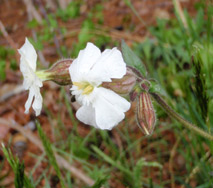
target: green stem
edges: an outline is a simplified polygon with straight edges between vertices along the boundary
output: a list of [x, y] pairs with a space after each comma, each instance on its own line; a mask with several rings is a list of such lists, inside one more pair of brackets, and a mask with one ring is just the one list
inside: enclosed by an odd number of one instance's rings
[[210, 134], [199, 128], [195, 125], [189, 122], [182, 117], [171, 108], [158, 94], [154, 93], [150, 93], [152, 96], [156, 101], [165, 111], [165, 112], [173, 118], [175, 119], [181, 123], [187, 128], [194, 131], [195, 132], [200, 135], [210, 140], [213, 140], [213, 135]]

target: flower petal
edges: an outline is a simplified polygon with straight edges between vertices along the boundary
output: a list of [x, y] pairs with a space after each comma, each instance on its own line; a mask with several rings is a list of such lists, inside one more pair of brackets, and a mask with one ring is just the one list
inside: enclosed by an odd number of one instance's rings
[[26, 114], [29, 113], [29, 110], [33, 100], [34, 94], [34, 89], [32, 86], [29, 90], [29, 93], [28, 98], [25, 104], [25, 112]]
[[80, 121], [84, 123], [95, 127], [96, 129], [97, 127], [97, 125], [95, 119], [95, 109], [90, 105], [88, 106], [81, 106], [78, 110], [76, 114], [76, 116]]
[[72, 63], [69, 68], [70, 76], [71, 74], [71, 79], [73, 82], [78, 81], [85, 81], [81, 79], [85, 79], [87, 75], [91, 68], [97, 60], [101, 55], [100, 49], [96, 47], [96, 46], [91, 43], [87, 43], [87, 45], [85, 49], [80, 51], [78, 56]]
[[89, 77], [93, 77], [93, 78], [102, 82], [107, 82], [111, 81], [111, 78], [122, 78], [126, 73], [126, 65], [124, 61], [121, 53], [117, 48], [113, 48], [112, 50], [107, 49], [102, 53], [100, 58], [97, 61], [92, 69], [89, 74]]
[[104, 88], [99, 88], [98, 90], [99, 94], [97, 95], [97, 99], [94, 101], [93, 106], [95, 109], [95, 115], [97, 127], [101, 129], [106, 129], [110, 130], [115, 126], [121, 121], [123, 120], [125, 116], [124, 112], [126, 112], [130, 107], [130, 103], [123, 98], [118, 95], [112, 91]]
[[21, 61], [20, 68], [23, 69], [24, 69], [24, 66], [29, 66], [34, 72], [36, 71], [36, 67], [37, 55], [35, 50], [31, 43], [29, 42], [27, 38], [25, 40], [25, 44], [17, 51], [20, 53], [21, 57]]
[[34, 110], [36, 114], [36, 116], [40, 115], [42, 107], [42, 103], [43, 101], [42, 96], [41, 96], [39, 87], [37, 87], [35, 91], [35, 96], [34, 101], [32, 107]]
[[119, 95], [113, 91], [112, 90], [101, 87], [99, 88], [98, 89], [98, 95], [99, 95], [105, 99], [107, 101], [117, 108], [124, 112], [128, 111], [129, 110], [131, 106], [130, 102], [129, 102], [124, 98]]

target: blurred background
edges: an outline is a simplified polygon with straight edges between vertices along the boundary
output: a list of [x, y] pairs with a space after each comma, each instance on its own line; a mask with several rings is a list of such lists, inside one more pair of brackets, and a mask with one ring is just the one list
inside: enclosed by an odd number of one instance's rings
[[[19, 55], [16, 51], [24, 44], [25, 36], [32, 42], [38, 54], [38, 60], [37, 69], [45, 69], [61, 58], [76, 58], [80, 49], [85, 48], [87, 42], [91, 41], [103, 50], [115, 46], [119, 48], [122, 40], [126, 42], [144, 63], [148, 72], [148, 78], [154, 78], [159, 85], [159, 92], [171, 107], [186, 119], [208, 132], [212, 133], [213, 115], [213, 74], [213, 2], [208, 0], [77, 0], [0, 0], [0, 142], [4, 142], [6, 148], [11, 148], [12, 156], [0, 146], [0, 188], [17, 187], [17, 177], [23, 178], [22, 165], [19, 170], [11, 164], [12, 157], [18, 156], [14, 159], [19, 164], [24, 163], [25, 173], [28, 178], [29, 187], [96, 187], [119, 188], [130, 187], [137, 188], [141, 187], [154, 188], [213, 188], [213, 143], [206, 139], [186, 129], [179, 123], [168, 116], [158, 105], [154, 103], [158, 120], [152, 136], [145, 136], [138, 127], [136, 120], [136, 102], [132, 103], [131, 110], [127, 112], [125, 120], [118, 126], [111, 131], [101, 131], [79, 122], [75, 117], [75, 108], [70, 101], [69, 86], [61, 87], [51, 82], [45, 82], [41, 91], [43, 98], [43, 107], [41, 115], [36, 118], [32, 108], [29, 114], [24, 114], [24, 105], [28, 96], [28, 92], [23, 90], [22, 86], [23, 78], [19, 70]], [[57, 153], [56, 163], [51, 152]], [[40, 122], [39, 129], [36, 125], [36, 119]]]

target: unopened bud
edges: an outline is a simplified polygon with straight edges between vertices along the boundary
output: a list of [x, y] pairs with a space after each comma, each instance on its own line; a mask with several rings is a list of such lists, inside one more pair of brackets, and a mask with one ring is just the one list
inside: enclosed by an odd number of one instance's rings
[[118, 79], [112, 79], [112, 82], [106, 82], [102, 83], [102, 87], [104, 87], [108, 89], [112, 90], [117, 93], [120, 94], [129, 94], [131, 92], [135, 85], [137, 80], [136, 76], [133, 72], [132, 70], [127, 67], [127, 69], [126, 74], [122, 77], [124, 78]]
[[53, 64], [50, 69], [49, 69], [45, 71], [48, 75], [48, 80], [54, 81], [55, 82], [60, 85], [71, 85], [72, 83], [71, 78], [69, 72], [69, 68], [71, 64], [74, 61], [71, 59], [62, 59]]
[[156, 120], [155, 112], [153, 107], [150, 95], [146, 92], [142, 92], [139, 96], [137, 106], [137, 119], [139, 128], [147, 135], [151, 135], [153, 131], [155, 126]]

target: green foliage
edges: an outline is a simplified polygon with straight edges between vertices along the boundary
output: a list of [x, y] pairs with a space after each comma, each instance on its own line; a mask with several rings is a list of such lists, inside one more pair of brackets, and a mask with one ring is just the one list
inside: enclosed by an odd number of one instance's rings
[[72, 19], [78, 17], [80, 13], [80, 7], [81, 1], [73, 1], [71, 2], [70, 2], [68, 6], [67, 5], [66, 9], [58, 9], [57, 14], [57, 16], [61, 18], [64, 21], [68, 21], [68, 19]]
[[162, 169], [163, 168], [162, 165], [157, 162], [148, 162], [143, 158], [142, 158], [138, 160], [133, 170], [134, 188], [135, 187], [136, 188], [141, 188], [142, 186], [143, 185], [140, 177], [142, 176], [143, 168], [146, 167], [144, 168], [149, 167], [154, 167]]
[[101, 158], [113, 166], [124, 172], [126, 175], [131, 175], [131, 171], [126, 168], [122, 165], [120, 164], [116, 161], [111, 158], [103, 152], [98, 148], [96, 146], [92, 146], [92, 148]]
[[33, 19], [27, 23], [27, 27], [31, 29], [36, 28], [38, 25], [38, 23], [36, 19]]
[[206, 122], [206, 120], [208, 113], [208, 102], [209, 98], [207, 93], [207, 89], [206, 80], [207, 80], [204, 75], [205, 75], [205, 73], [204, 68], [205, 70], [203, 59], [202, 60], [200, 49], [196, 47], [196, 52], [194, 53], [192, 62], [193, 64], [195, 75], [195, 94], [198, 100], [198, 110], [202, 115], [203, 120]]
[[100, 176], [95, 183], [91, 188], [99, 188], [103, 186], [107, 181], [109, 177], [110, 176], [104, 176], [100, 178]]
[[4, 80], [6, 77], [5, 69], [6, 67], [6, 62], [4, 60], [0, 60], [0, 80]]
[[8, 50], [2, 46], [0, 46], [0, 56], [2, 59], [6, 59], [6, 58], [8, 54]]
[[[95, 43], [98, 47], [102, 47], [104, 44], [104, 46], [110, 42], [110, 37], [103, 34], [101, 34], [100, 29], [103, 23], [103, 15], [102, 10], [103, 12], [103, 6], [98, 4], [96, 4], [88, 14], [86, 19], [84, 20], [82, 24], [81, 29], [78, 35], [78, 42], [75, 44], [74, 45], [72, 53], [73, 58], [74, 57], [76, 57], [80, 50], [84, 48], [85, 48], [87, 42], [91, 41], [95, 41]], [[96, 22], [93, 21], [95, 20]], [[97, 34], [96, 32], [97, 30]]]
[[34, 188], [34, 186], [30, 180], [24, 173], [24, 165], [22, 161], [21, 164], [18, 158], [14, 158], [12, 153], [10, 149], [6, 149], [6, 148], [3, 143], [2, 145], [2, 150], [8, 162], [12, 168], [15, 175], [15, 187], [18, 188], [24, 188], [22, 187], [29, 188]]
[[37, 41], [36, 41], [31, 38], [29, 38], [27, 39], [31, 42], [29, 43], [33, 43], [32, 44], [36, 50], [42, 50], [43, 49], [43, 45], [42, 40], [39, 36]]
[[[213, 99], [212, 74], [210, 70], [213, 70], [213, 51], [212, 22], [208, 21], [213, 17], [212, 7], [206, 7], [206, 4], [201, 4], [195, 8], [197, 8], [197, 14], [195, 18], [191, 18], [187, 12], [184, 12], [187, 23], [187, 28], [184, 27], [182, 22], [177, 14], [177, 19], [163, 20], [157, 20], [157, 25], [150, 28], [149, 30], [154, 37], [151, 39], [147, 39], [143, 42], [139, 44], [134, 44], [134, 50], [138, 56], [142, 59], [148, 70], [149, 75], [157, 81], [166, 93], [165, 92], [166, 99], [177, 112], [190, 121], [195, 123], [200, 127], [211, 133], [213, 130], [212, 123], [213, 125]], [[179, 146], [178, 150], [185, 159], [186, 169], [189, 175], [192, 172], [193, 168], [199, 168], [199, 172], [193, 177], [204, 187], [211, 187], [212, 183], [205, 183], [211, 178], [209, 166], [209, 162], [205, 161], [200, 165], [200, 160], [206, 153], [202, 148], [202, 144], [207, 144], [207, 146], [211, 152], [213, 147], [211, 143], [191, 133], [187, 133], [187, 137], [191, 137], [189, 142], [184, 134], [181, 141], [184, 146], [185, 147]], [[173, 122], [177, 127], [173, 128], [175, 131], [178, 138], [180, 135], [180, 124]], [[184, 178], [176, 174], [175, 179], [182, 184], [189, 185], [184, 182]], [[163, 118], [165, 113], [158, 109], [158, 117]], [[205, 16], [203, 7], [208, 9], [207, 13]], [[193, 152], [187, 148], [193, 148]], [[153, 82], [153, 87], [155, 87], [155, 82]], [[192, 156], [195, 160], [191, 161]], [[167, 126], [171, 126], [169, 122]]]
[[56, 173], [60, 180], [61, 186], [64, 187], [65, 187], [65, 184], [61, 174], [61, 172], [57, 163], [56, 160], [55, 156], [53, 152], [52, 147], [50, 142], [44, 133], [39, 123], [37, 121], [37, 126], [38, 132], [43, 144], [45, 151], [50, 163], [53, 167], [55, 169]]
[[133, 67], [141, 73], [143, 77], [146, 77], [146, 68], [145, 68], [143, 63], [142, 62], [134, 52], [128, 47], [124, 41], [122, 41], [122, 52], [124, 60], [126, 63], [128, 65]]
[[16, 67], [14, 66], [16, 63], [14, 59], [12, 59], [12, 57], [14, 54], [14, 50], [10, 49], [11, 48], [6, 48], [2, 46], [0, 46], [0, 81], [1, 81], [5, 80], [6, 76], [6, 71], [5, 73], [7, 59], [10, 59], [10, 66], [13, 66], [14, 69]]
[[11, 59], [10, 64], [10, 68], [13, 70], [17, 70], [18, 68], [18, 67], [17, 63], [15, 59]]
[[15, 187], [18, 188], [23, 188], [24, 184], [24, 163], [20, 163], [18, 162], [16, 171], [15, 176]]

